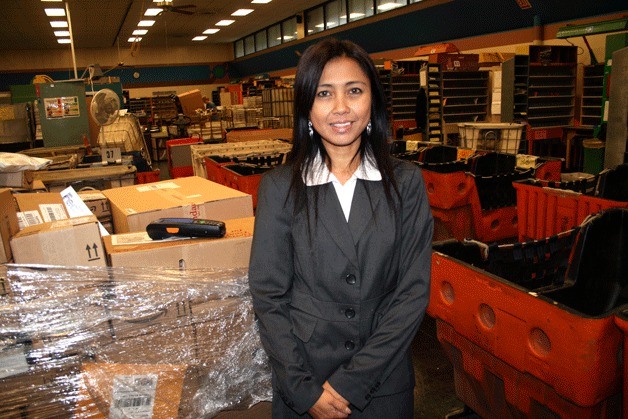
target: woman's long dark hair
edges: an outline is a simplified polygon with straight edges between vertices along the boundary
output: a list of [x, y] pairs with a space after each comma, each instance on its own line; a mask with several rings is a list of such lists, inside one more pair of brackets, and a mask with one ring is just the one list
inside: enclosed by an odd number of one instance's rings
[[358, 153], [364, 160], [366, 151], [370, 150], [381, 173], [387, 200], [393, 207], [393, 191], [399, 195], [391, 161], [387, 139], [388, 129], [388, 121], [385, 97], [375, 65], [365, 50], [350, 41], [327, 38], [307, 48], [299, 61], [294, 84], [294, 115], [293, 144], [289, 159], [292, 164], [291, 192], [295, 199], [295, 212], [307, 205], [307, 196], [303, 178], [313, 169], [312, 164], [317, 153], [321, 153], [324, 162], [327, 156], [320, 136], [316, 131], [311, 138], [308, 131], [309, 116], [313, 105], [321, 75], [326, 64], [336, 58], [345, 57], [355, 60], [370, 81], [372, 98], [370, 119], [372, 128], [370, 134], [364, 131]]

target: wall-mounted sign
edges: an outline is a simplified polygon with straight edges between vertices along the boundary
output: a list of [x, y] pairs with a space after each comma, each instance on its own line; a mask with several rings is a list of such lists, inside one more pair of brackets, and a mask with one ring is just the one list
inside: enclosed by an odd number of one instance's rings
[[69, 97], [45, 98], [43, 100], [47, 119], [54, 119], [80, 116], [79, 105], [77, 96], [73, 96]]

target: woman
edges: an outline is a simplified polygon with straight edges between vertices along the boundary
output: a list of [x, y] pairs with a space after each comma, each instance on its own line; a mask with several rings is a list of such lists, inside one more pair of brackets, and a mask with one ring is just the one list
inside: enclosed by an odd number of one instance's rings
[[273, 373], [273, 417], [332, 417], [409, 418], [413, 416], [413, 396], [414, 376], [410, 346], [428, 305], [431, 246], [433, 222], [420, 171], [414, 164], [391, 159], [388, 154], [386, 105], [376, 69], [365, 50], [347, 41], [326, 39], [308, 48], [300, 59], [295, 80], [294, 141], [289, 163], [267, 173], [260, 184], [249, 276], [250, 286], [263, 345], [269, 356]]

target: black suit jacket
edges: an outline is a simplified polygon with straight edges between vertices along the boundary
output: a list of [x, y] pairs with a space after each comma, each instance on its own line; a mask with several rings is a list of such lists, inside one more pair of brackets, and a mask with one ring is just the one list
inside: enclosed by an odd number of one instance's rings
[[322, 394], [321, 384], [326, 380], [355, 407], [363, 411], [373, 396], [392, 394], [414, 387], [414, 374], [409, 347], [423, 317], [428, 301], [433, 221], [420, 169], [412, 163], [395, 161], [395, 169], [401, 200], [393, 193], [397, 209], [389, 207], [381, 181], [357, 180], [348, 223], [345, 218], [332, 183], [307, 188], [310, 205], [314, 197], [314, 188], [318, 189], [318, 219], [311, 204], [309, 214], [305, 210], [293, 215], [293, 199], [287, 199], [290, 182], [290, 166], [281, 166], [267, 173], [260, 183], [249, 275], [250, 287], [263, 345], [269, 356], [273, 373], [273, 385], [287, 405], [299, 413], [305, 413]]

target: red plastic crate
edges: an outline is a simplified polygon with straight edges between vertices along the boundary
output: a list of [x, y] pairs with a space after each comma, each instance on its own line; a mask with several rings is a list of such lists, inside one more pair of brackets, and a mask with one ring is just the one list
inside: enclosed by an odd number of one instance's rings
[[215, 156], [211, 156], [203, 158], [204, 162], [208, 181], [209, 180], [221, 184], [225, 184], [225, 172], [221, 169], [223, 165], [232, 164], [232, 159], [227, 157]]
[[458, 171], [450, 173], [440, 173], [423, 168], [422, 172], [424, 179], [432, 213], [435, 219], [435, 241], [451, 238], [462, 240], [466, 238], [471, 238], [487, 242], [493, 242], [516, 237], [518, 229], [518, 219], [516, 206], [512, 206], [489, 210], [482, 210], [474, 177], [465, 171]]
[[157, 182], [160, 180], [160, 171], [158, 168], [157, 170], [145, 172], [136, 172], [136, 184], [141, 184]]
[[618, 207], [628, 207], [628, 202], [614, 201], [587, 195], [567, 190], [545, 187], [523, 183], [515, 182], [513, 184], [517, 192], [518, 237], [520, 241], [545, 238], [570, 229], [581, 224], [587, 216], [609, 208]]
[[434, 241], [450, 238], [455, 238], [459, 240], [473, 236], [473, 215], [471, 207], [472, 196], [475, 186], [473, 177], [463, 171], [457, 171], [450, 173], [441, 173], [429, 170], [423, 168], [422, 172], [430, 205], [435, 221]]
[[565, 398], [554, 389], [541, 380], [532, 375], [520, 372], [505, 362], [466, 339], [450, 325], [441, 321], [437, 321], [437, 336], [447, 356], [453, 364], [455, 386], [458, 397], [481, 417], [490, 418], [546, 418], [555, 417], [579, 419], [621, 418], [621, 391], [590, 406], [581, 406]]
[[622, 331], [624, 335], [623, 369], [623, 408], [624, 416], [628, 415], [628, 351], [625, 349], [628, 348], [628, 308], [616, 311], [615, 320], [616, 324]]
[[[196, 144], [203, 144], [203, 140], [196, 137], [191, 137], [189, 138], [183, 138], [168, 140], [166, 142], [166, 148], [169, 173], [171, 178], [174, 179], [182, 177], [192, 176], [194, 174], [191, 157], [191, 153], [189, 149], [189, 145]], [[175, 159], [174, 153], [175, 147], [183, 147], [182, 153], [177, 149], [178, 154]]]
[[538, 412], [554, 412], [549, 417], [582, 418], [620, 417], [621, 408], [622, 364], [621, 357], [623, 334], [615, 324], [614, 313], [596, 316], [587, 316], [550, 299], [441, 253], [434, 252], [432, 259], [432, 280], [428, 314], [438, 320], [438, 335], [454, 364], [457, 395], [482, 417], [535, 417]]
[[243, 192], [252, 195], [253, 208], [256, 209], [257, 199], [257, 191], [263, 173], [271, 168], [265, 167], [259, 167], [235, 164], [229, 164], [221, 167], [224, 177], [224, 185]]
[[562, 159], [555, 159], [543, 161], [536, 167], [534, 173], [534, 177], [537, 179], [549, 181], [560, 182], [561, 178], [562, 165], [563, 163]]

